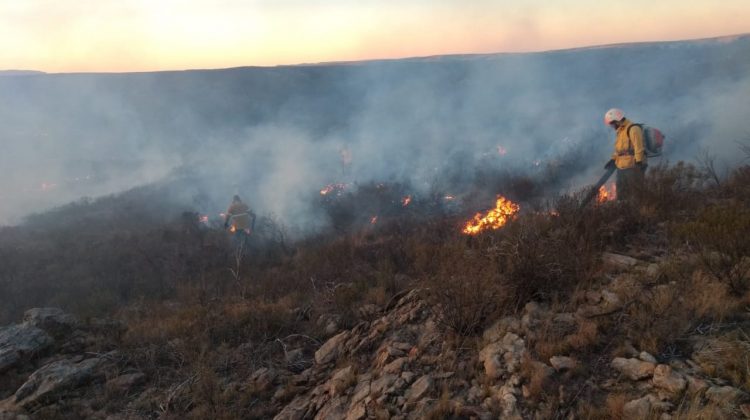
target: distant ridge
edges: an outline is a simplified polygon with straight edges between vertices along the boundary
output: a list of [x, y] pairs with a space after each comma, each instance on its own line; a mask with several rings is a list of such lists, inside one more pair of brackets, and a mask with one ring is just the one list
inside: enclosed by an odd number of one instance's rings
[[8, 76], [29, 75], [42, 74], [46, 74], [45, 72], [32, 70], [18, 70], [13, 69], [9, 70], [0, 70], [0, 76]]
[[713, 37], [678, 40], [630, 42], [584, 46], [534, 51], [502, 52], [472, 53], [467, 53], [445, 54], [395, 58], [377, 58], [364, 60], [336, 61], [313, 63], [303, 63], [292, 65], [280, 65], [275, 67], [296, 66], [316, 66], [339, 65], [350, 65], [365, 64], [375, 62], [404, 61], [425, 61], [436, 60], [445, 58], [460, 59], [465, 59], [502, 56], [539, 54], [561, 52], [571, 52], [602, 49], [627, 48], [644, 47], [661, 45], [666, 46], [671, 46], [683, 44], [687, 44], [696, 45], [714, 43], [727, 43], [745, 39], [750, 39], [750, 33], [745, 33], [741, 34], [729, 35]]

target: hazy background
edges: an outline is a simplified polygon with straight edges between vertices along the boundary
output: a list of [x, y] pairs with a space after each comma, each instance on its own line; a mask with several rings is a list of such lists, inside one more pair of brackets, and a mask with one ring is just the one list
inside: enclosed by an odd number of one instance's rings
[[[602, 122], [603, 113], [612, 106], [620, 107], [633, 119], [661, 128], [667, 135], [667, 160], [692, 159], [707, 149], [726, 165], [738, 162], [738, 141], [750, 141], [750, 130], [746, 123], [750, 101], [750, 36], [698, 41], [647, 44], [538, 53], [461, 56], [322, 65], [169, 72], [105, 74], [3, 74], [0, 78], [0, 224], [16, 224], [25, 216], [84, 196], [95, 197], [154, 182], [170, 186], [174, 199], [211, 216], [225, 209], [232, 194], [239, 193], [259, 212], [277, 214], [285, 223], [316, 227], [325, 223], [308, 203], [324, 185], [335, 182], [406, 181], [413, 185], [415, 194], [423, 193], [447, 174], [471, 178], [475, 168], [484, 164], [532, 175], [541, 165], [574, 150], [582, 157], [560, 182], [560, 190], [573, 189], [594, 181], [611, 153], [613, 134]], [[339, 151], [345, 146], [352, 152], [350, 172], [343, 173]]]

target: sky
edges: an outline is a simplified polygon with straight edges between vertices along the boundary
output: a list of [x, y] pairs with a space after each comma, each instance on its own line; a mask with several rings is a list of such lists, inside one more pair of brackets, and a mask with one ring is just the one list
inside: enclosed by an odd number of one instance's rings
[[750, 32], [750, 0], [636, 0], [603, 2], [598, 0], [172, 0], [1, 0], [0, 5], [0, 69], [20, 69], [53, 72], [119, 72], [260, 66], [470, 53], [541, 51], [618, 43], [691, 39], [746, 33]]

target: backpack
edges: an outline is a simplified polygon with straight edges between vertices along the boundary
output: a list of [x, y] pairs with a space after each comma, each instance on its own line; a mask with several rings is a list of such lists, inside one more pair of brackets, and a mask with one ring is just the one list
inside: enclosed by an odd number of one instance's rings
[[632, 123], [628, 130], [628, 137], [630, 140], [630, 129], [635, 126], [642, 128], [645, 152], [647, 157], [656, 157], [661, 155], [665, 136], [659, 129], [643, 124]]

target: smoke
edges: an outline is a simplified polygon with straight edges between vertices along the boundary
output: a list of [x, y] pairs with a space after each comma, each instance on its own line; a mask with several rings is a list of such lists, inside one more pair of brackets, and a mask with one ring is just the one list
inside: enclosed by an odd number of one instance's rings
[[[0, 124], [3, 128], [2, 177], [0, 181], [0, 224], [15, 224], [28, 214], [86, 196], [95, 197], [150, 183], [170, 186], [174, 197], [188, 207], [214, 216], [225, 209], [233, 194], [239, 193], [259, 214], [273, 214], [286, 224], [310, 231], [325, 226], [326, 220], [312, 204], [321, 187], [331, 183], [404, 182], [412, 187], [416, 196], [427, 193], [438, 184], [457, 189], [477, 181], [476, 172], [485, 167], [531, 176], [539, 172], [539, 164], [562, 159], [573, 160], [555, 183], [560, 190], [573, 190], [595, 180], [610, 153], [614, 133], [602, 124], [603, 111], [614, 106], [624, 109], [631, 119], [656, 126], [667, 134], [666, 160], [690, 160], [706, 149], [728, 165], [737, 164], [737, 142], [750, 139], [745, 123], [750, 97], [750, 36], [727, 42], [686, 42], [527, 54], [449, 57], [333, 65], [130, 74], [21, 75], [0, 77]], [[352, 154], [351, 166], [342, 165], [340, 152], [344, 147]]]

